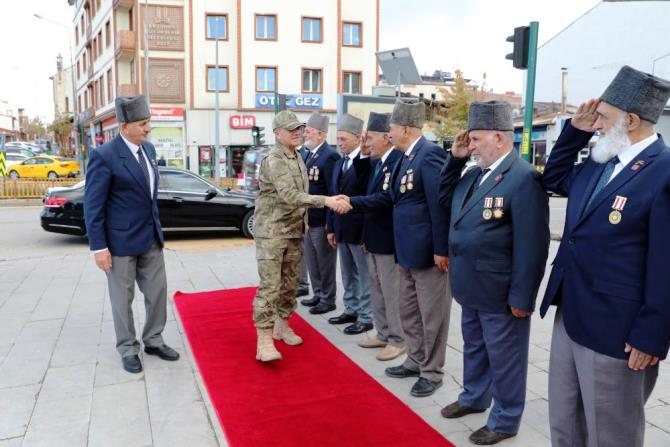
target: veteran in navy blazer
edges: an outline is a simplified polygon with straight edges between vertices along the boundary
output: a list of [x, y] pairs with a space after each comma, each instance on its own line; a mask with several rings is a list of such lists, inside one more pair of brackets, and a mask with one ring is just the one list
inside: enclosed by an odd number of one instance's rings
[[[579, 445], [602, 445], [643, 446], [645, 430], [644, 404], [652, 391], [658, 374], [658, 361], [667, 357], [670, 337], [670, 277], [667, 260], [670, 241], [670, 151], [654, 128], [670, 96], [670, 82], [624, 65], [600, 98], [582, 104], [571, 121], [566, 124], [550, 155], [543, 176], [547, 189], [568, 198], [565, 227], [541, 308], [541, 315], [545, 316], [550, 305], [557, 305], [550, 360], [549, 405], [552, 444], [556, 446]], [[599, 137], [588, 161], [574, 166], [577, 153], [587, 145], [596, 131]]]
[[[344, 293], [343, 299], [345, 308], [341, 315], [328, 319], [331, 324], [353, 323], [344, 329], [344, 333], [352, 335], [368, 331], [374, 328], [370, 298], [368, 264], [361, 246], [363, 223], [363, 215], [350, 213], [343, 215], [328, 211], [327, 218], [328, 242], [338, 250]], [[370, 172], [370, 158], [362, 146], [363, 120], [345, 113], [339, 120], [337, 133], [338, 145], [344, 156], [335, 163], [330, 186], [330, 194], [352, 196], [365, 195]]]
[[[302, 304], [311, 307], [310, 312], [314, 314], [326, 313], [335, 309], [336, 289], [336, 270], [337, 250], [328, 243], [326, 228], [326, 213], [324, 209], [311, 208], [307, 210], [308, 220], [308, 229], [304, 237], [305, 250], [303, 260], [306, 261], [312, 284], [313, 298], [302, 300]], [[326, 142], [329, 123], [329, 117], [315, 112], [310, 115], [305, 128], [305, 141], [304, 145], [307, 149], [304, 159], [308, 173], [309, 187], [309, 194], [328, 196], [335, 163], [340, 157], [339, 153]]]
[[111, 141], [92, 151], [87, 171], [84, 204], [85, 219], [90, 247], [95, 254], [96, 265], [106, 273], [117, 341], [117, 349], [122, 356], [123, 366], [128, 372], [137, 373], [142, 371], [132, 311], [132, 305], [136, 281], [144, 295], [147, 312], [142, 338], [145, 352], [167, 360], [178, 360], [179, 354], [165, 344], [161, 334], [165, 326], [167, 314], [167, 287], [163, 251], [163, 235], [157, 207], [158, 172], [156, 165], [156, 152], [154, 146], [148, 142], [150, 112], [146, 96], [120, 97], [115, 100], [116, 116], [121, 132]]
[[[468, 129], [457, 136], [441, 177], [440, 200], [451, 212], [449, 236], [451, 286], [454, 298], [462, 307], [461, 325], [464, 343], [463, 356], [463, 390], [456, 401], [441, 410], [445, 418], [458, 418], [471, 413], [483, 412], [493, 404], [487, 424], [470, 435], [472, 443], [490, 445], [515, 435], [519, 430], [525, 402], [531, 313], [545, 268], [549, 243], [549, 215], [548, 198], [537, 170], [520, 157], [513, 147], [513, 123], [511, 106], [506, 101], [472, 102], [469, 109]], [[479, 165], [461, 177], [461, 172], [472, 154]]]
[[422, 102], [400, 99], [396, 103], [391, 119], [390, 132], [392, 144], [404, 154], [396, 163], [392, 170], [388, 189], [363, 197], [352, 197], [350, 201], [356, 212], [367, 212], [386, 208], [393, 210], [394, 239], [400, 278], [400, 314], [408, 351], [407, 359], [399, 366], [387, 368], [384, 373], [394, 378], [419, 377], [410, 393], [417, 397], [430, 396], [443, 384], [442, 380], [451, 305], [451, 295], [448, 289], [448, 236], [449, 216], [446, 208], [438, 202], [438, 191], [440, 171], [446, 159], [446, 153], [442, 148], [426, 140], [421, 131], [425, 116], [425, 107]]
[[[362, 240], [367, 256], [374, 322], [377, 332], [376, 336], [360, 341], [358, 345], [365, 348], [384, 348], [376, 356], [379, 361], [386, 361], [394, 359], [407, 352], [399, 314], [399, 288], [398, 265], [396, 260], [393, 227], [393, 213], [391, 208], [383, 208], [365, 213], [364, 218]], [[368, 181], [367, 196], [389, 190], [391, 173], [398, 159], [402, 157], [402, 152], [394, 149], [389, 136], [390, 113], [382, 113], [370, 112], [367, 125], [366, 144], [369, 148], [374, 161], [372, 168], [373, 173]]]

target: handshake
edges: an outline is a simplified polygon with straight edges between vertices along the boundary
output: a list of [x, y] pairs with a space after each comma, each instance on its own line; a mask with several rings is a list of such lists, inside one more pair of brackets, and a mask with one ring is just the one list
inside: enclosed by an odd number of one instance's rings
[[335, 195], [337, 196], [326, 197], [325, 206], [329, 208], [335, 212], [339, 214], [345, 214], [351, 211], [352, 207], [349, 197], [345, 195]]

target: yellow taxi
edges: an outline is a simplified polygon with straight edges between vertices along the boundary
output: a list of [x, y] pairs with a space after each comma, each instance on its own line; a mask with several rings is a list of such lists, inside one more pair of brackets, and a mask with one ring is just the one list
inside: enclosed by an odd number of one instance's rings
[[55, 179], [61, 177], [74, 177], [80, 174], [80, 167], [77, 161], [59, 156], [39, 155], [27, 159], [19, 163], [11, 165], [8, 169], [8, 176], [13, 179], [24, 178], [44, 178]]

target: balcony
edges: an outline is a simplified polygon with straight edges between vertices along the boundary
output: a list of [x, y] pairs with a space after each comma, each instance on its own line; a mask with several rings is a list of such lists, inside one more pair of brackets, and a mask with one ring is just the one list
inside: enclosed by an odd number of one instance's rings
[[131, 9], [134, 5], [134, 0], [113, 0], [113, 8], [116, 9], [120, 8], [125, 9]]
[[136, 50], [136, 35], [134, 31], [124, 30], [120, 31], [117, 31], [115, 42], [115, 55], [116, 59], [131, 59], [135, 56]]
[[137, 84], [119, 84], [117, 87], [117, 96], [135, 96], [139, 93], [138, 92]]

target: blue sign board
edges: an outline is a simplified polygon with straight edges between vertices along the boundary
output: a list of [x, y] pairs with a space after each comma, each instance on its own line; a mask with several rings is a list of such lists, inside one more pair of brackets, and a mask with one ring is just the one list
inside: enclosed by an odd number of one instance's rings
[[[286, 107], [290, 109], [323, 109], [322, 95], [297, 95], [286, 95]], [[273, 93], [256, 93], [255, 107], [257, 108], [274, 109], [275, 96]]]

